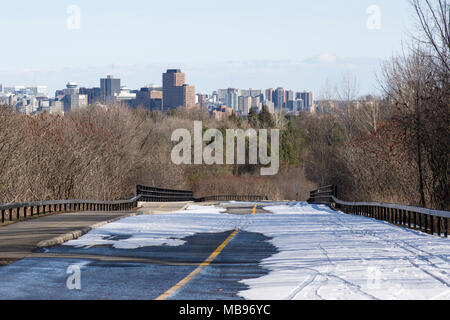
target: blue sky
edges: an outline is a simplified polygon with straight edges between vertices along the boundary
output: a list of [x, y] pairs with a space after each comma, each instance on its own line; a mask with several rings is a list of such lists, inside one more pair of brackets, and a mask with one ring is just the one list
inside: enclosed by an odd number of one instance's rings
[[[112, 72], [112, 64], [116, 77], [122, 77], [122, 84], [137, 88], [149, 83], [161, 83], [161, 73], [167, 68], [182, 68], [187, 74], [188, 83], [196, 85], [198, 91], [207, 92], [222, 87], [264, 88], [282, 86], [296, 90], [310, 89], [319, 92], [326, 81], [337, 83], [344, 73], [353, 73], [359, 80], [361, 93], [375, 91], [377, 86], [374, 74], [379, 68], [380, 62], [401, 50], [402, 41], [408, 42], [408, 33], [414, 26], [413, 14], [407, 0], [340, 0], [307, 1], [303, 0], [229, 0], [225, 1], [209, 0], [124, 1], [44, 0], [2, 0], [0, 7], [0, 28], [2, 32], [2, 48], [0, 52], [0, 83], [7, 85], [48, 85], [52, 90], [63, 87], [67, 81], [75, 81], [84, 86], [98, 86], [99, 78]], [[67, 29], [67, 8], [71, 5], [79, 5], [81, 22], [79, 30]], [[367, 7], [378, 5], [381, 15], [381, 29], [371, 31], [366, 24], [371, 15], [367, 13]]]

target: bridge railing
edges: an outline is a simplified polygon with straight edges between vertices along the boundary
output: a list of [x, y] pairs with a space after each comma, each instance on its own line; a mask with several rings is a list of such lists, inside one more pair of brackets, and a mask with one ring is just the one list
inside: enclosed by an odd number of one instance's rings
[[332, 196], [337, 196], [337, 187], [334, 185], [330, 185], [326, 186], [323, 186], [316, 190], [310, 192], [310, 198], [308, 202], [312, 199], [314, 203], [331, 204], [332, 202]]
[[140, 201], [145, 202], [181, 202], [194, 201], [194, 196], [192, 191], [166, 189], [150, 187], [146, 186], [138, 185], [136, 189], [136, 194], [141, 196]]
[[[344, 212], [344, 213], [364, 216], [380, 220], [386, 221], [392, 224], [424, 232], [429, 234], [448, 237], [450, 230], [450, 212], [397, 204], [374, 202], [349, 202], [340, 200], [336, 197], [336, 186], [328, 186], [311, 192], [308, 202], [312, 204], [325, 204]], [[334, 190], [334, 193], [329, 191], [330, 187]]]
[[268, 200], [268, 196], [256, 195], [215, 195], [213, 196], [207, 196], [195, 199], [196, 202], [215, 201], [264, 201]]
[[196, 198], [192, 191], [164, 189], [159, 188], [149, 187], [138, 185], [136, 194], [141, 195], [141, 201], [146, 202], [182, 202], [193, 201], [197, 202], [214, 201], [261, 201], [268, 200], [267, 196], [257, 195], [216, 195], [200, 197]]
[[128, 200], [107, 201], [87, 200], [59, 200], [39, 201], [33, 202], [13, 203], [0, 205], [1, 223], [4, 224], [9, 221], [10, 222], [35, 216], [38, 216], [51, 213], [71, 212], [90, 211], [128, 211], [137, 207], [137, 204], [141, 197], [140, 195]]
[[56, 200], [16, 203], [0, 205], [1, 224], [36, 216], [40, 216], [53, 213], [70, 212], [97, 211], [126, 211], [131, 210], [137, 207], [139, 202], [189, 202], [194, 201], [198, 202], [211, 201], [260, 201], [267, 200], [267, 196], [253, 195], [220, 195], [195, 198], [192, 191], [164, 189], [139, 185], [136, 188], [136, 196], [129, 200], [107, 201], [85, 200]]

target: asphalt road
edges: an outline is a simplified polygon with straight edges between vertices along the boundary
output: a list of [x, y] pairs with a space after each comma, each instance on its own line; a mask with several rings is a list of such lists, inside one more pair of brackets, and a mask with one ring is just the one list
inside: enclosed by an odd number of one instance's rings
[[[395, 226], [383, 221], [334, 211], [324, 206], [309, 205], [305, 203], [269, 203], [263, 204], [231, 202], [217, 204], [213, 206], [192, 204], [185, 211], [182, 204], [147, 204], [134, 215], [97, 228], [80, 238], [61, 245], [36, 249], [29, 243], [73, 229], [79, 223], [73, 215], [47, 217], [61, 220], [35, 220], [2, 228], [4, 248], [11, 244], [24, 258], [0, 268], [0, 299], [85, 299], [92, 300], [101, 299], [124, 300], [132, 299], [159, 300], [235, 300], [243, 298], [253, 300], [276, 299], [286, 300], [383, 299], [450, 299], [450, 273], [449, 254], [450, 242], [446, 239]], [[29, 231], [37, 231], [23, 240], [13, 231], [17, 228], [25, 235]], [[89, 219], [102, 219], [94, 213], [85, 213]]]
[[[0, 226], [0, 266], [31, 256], [38, 243], [44, 240], [48, 240], [61, 235], [88, 227], [98, 223], [118, 218], [137, 213], [136, 211], [122, 211], [120, 212], [75, 212], [50, 215], [27, 220], [3, 226]], [[142, 209], [138, 213], [147, 214], [179, 210], [185, 207], [187, 203], [149, 203]]]
[[[148, 246], [130, 250], [123, 250], [108, 246], [96, 246], [79, 248], [70, 246], [60, 246], [38, 249], [31, 244], [48, 237], [60, 234], [79, 226], [118, 216], [125, 213], [111, 213], [100, 216], [96, 213], [62, 214], [19, 223], [4, 228], [0, 233], [4, 240], [9, 236], [14, 238], [16, 245], [9, 249], [14, 255], [14, 259], [25, 258], [0, 268], [0, 299], [74, 299], [138, 299], [151, 300], [155, 299], [210, 300], [234, 300], [241, 299], [236, 293], [247, 288], [239, 280], [261, 277], [269, 272], [258, 265], [262, 260], [276, 253], [276, 249], [265, 235], [235, 229], [219, 233], [197, 233], [182, 239], [186, 242], [180, 246]], [[148, 204], [141, 210], [140, 214], [158, 214], [181, 209], [181, 204]], [[249, 215], [266, 212], [252, 204], [242, 205], [230, 204], [225, 213], [239, 215]], [[67, 283], [70, 271], [74, 266], [82, 271], [81, 290], [68, 290]], [[3, 243], [0, 248], [1, 256], [9, 257], [8, 246]], [[28, 235], [18, 242], [21, 235]]]

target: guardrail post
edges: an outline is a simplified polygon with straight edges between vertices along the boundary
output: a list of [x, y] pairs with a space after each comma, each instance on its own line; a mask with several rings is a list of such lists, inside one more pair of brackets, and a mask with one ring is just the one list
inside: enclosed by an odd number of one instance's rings
[[411, 228], [411, 213], [409, 210], [407, 215], [408, 223], [408, 227]]
[[449, 218], [444, 218], [444, 231], [445, 237], [448, 237], [448, 234], [450, 230], [449, 231], [450, 224], [448, 223]]
[[5, 221], [5, 210], [2, 209], [1, 212], [1, 220], [3, 224]]
[[441, 217], [435, 217], [437, 218], [436, 221], [437, 219], [436, 224], [436, 231], [439, 237], [440, 235], [441, 237]]
[[12, 221], [12, 209], [9, 209], [9, 220]]
[[434, 221], [435, 223], [434, 219], [434, 216], [430, 215], [430, 220], [431, 218], [430, 225], [430, 232], [432, 236], [434, 233]]
[[417, 214], [415, 211], [413, 214], [413, 228], [416, 229], [417, 227]]

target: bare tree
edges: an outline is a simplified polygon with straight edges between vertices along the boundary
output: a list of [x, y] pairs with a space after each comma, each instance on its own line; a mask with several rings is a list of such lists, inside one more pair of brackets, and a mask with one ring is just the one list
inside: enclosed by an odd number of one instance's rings
[[411, 0], [412, 5], [416, 13], [422, 36], [420, 37], [416, 37], [416, 41], [431, 49], [432, 56], [445, 68], [446, 72], [450, 72], [450, 2], [446, 0], [436, 0], [432, 1], [428, 0]]

